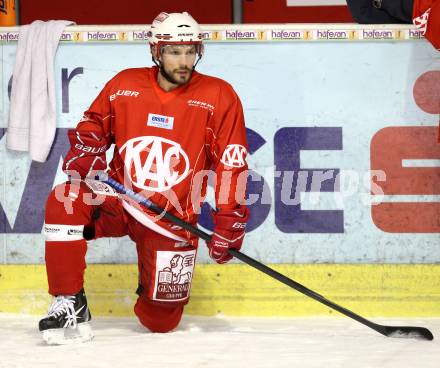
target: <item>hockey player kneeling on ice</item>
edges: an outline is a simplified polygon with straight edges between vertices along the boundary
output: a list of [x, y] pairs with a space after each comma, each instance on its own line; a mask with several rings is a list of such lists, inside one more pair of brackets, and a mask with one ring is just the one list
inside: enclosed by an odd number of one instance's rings
[[[71, 148], [64, 160], [63, 169], [70, 177], [69, 181], [54, 188], [46, 202], [45, 229], [46, 240], [45, 255], [49, 292], [54, 298], [47, 316], [40, 321], [39, 327], [46, 342], [56, 344], [89, 340], [94, 336], [88, 324], [91, 318], [84, 289], [85, 256], [87, 249], [87, 241], [104, 237], [121, 237], [127, 235], [135, 242], [138, 256], [138, 298], [133, 310], [142, 324], [152, 332], [168, 332], [177, 327], [189, 298], [198, 242], [195, 236], [116, 193], [108, 185], [90, 179], [97, 170], [106, 170], [110, 177], [131, 188], [174, 215], [196, 225], [201, 203], [205, 197], [208, 178], [215, 184], [216, 211], [212, 212], [214, 224], [214, 233], [208, 247], [211, 258], [218, 263], [226, 263], [231, 259], [228, 248], [241, 249], [249, 214], [244, 198], [247, 175], [247, 145], [242, 105], [233, 88], [223, 80], [196, 72], [195, 67], [203, 55], [202, 35], [199, 25], [188, 13], [161, 13], [154, 20], [148, 33], [150, 49], [155, 67], [125, 69], [108, 82], [74, 129], [68, 132]], [[107, 169], [105, 152], [114, 144], [113, 157]]]

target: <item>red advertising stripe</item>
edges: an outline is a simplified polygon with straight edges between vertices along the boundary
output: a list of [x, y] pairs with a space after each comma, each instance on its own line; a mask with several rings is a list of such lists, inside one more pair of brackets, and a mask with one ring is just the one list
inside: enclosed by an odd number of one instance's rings
[[243, 3], [243, 23], [339, 23], [354, 22], [347, 6], [315, 6], [289, 6], [288, 7], [287, 0], [245, 0]]
[[[440, 156], [440, 146], [437, 142], [437, 127], [427, 126], [415, 126], [413, 127], [389, 127], [382, 129], [376, 133], [371, 142], [371, 170], [380, 170], [386, 173], [386, 181], [380, 181], [372, 180], [372, 186], [379, 186], [383, 191], [384, 195], [440, 195], [440, 167], [405, 167], [402, 160], [438, 160]], [[393, 233], [440, 233], [440, 223], [439, 219], [440, 207], [440, 202], [423, 202], [415, 200], [411, 202], [383, 202], [372, 206], [372, 219], [376, 226], [383, 231]]]
[[403, 167], [403, 160], [436, 160], [440, 159], [440, 146], [437, 142], [437, 127], [427, 126], [416, 126], [412, 127], [389, 127], [379, 130], [374, 136], [371, 142], [371, 170], [382, 170], [386, 173], [387, 181], [377, 183], [383, 190], [385, 195], [440, 195], [440, 167]]
[[440, 233], [440, 224], [439, 219], [440, 207], [440, 203], [436, 202], [428, 203], [423, 203], [389, 202], [387, 203], [382, 203], [372, 206], [372, 217], [374, 224], [384, 232], [395, 233]]

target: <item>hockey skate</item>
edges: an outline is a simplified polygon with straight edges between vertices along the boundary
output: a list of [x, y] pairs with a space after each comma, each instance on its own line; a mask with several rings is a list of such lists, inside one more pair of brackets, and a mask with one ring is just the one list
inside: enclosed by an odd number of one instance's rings
[[48, 345], [60, 345], [73, 343], [90, 341], [93, 337], [93, 333], [90, 325], [91, 315], [87, 305], [87, 299], [83, 289], [75, 295], [60, 295], [55, 297], [49, 309], [47, 316], [39, 321], [39, 329], [42, 333], [43, 339]]

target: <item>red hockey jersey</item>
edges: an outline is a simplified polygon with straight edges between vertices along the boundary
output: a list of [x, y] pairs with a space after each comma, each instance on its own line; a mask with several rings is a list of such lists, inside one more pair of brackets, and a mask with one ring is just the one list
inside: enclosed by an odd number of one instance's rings
[[[221, 79], [204, 75], [194, 71], [190, 82], [169, 92], [162, 91], [157, 82], [158, 67], [129, 69], [122, 71], [109, 81], [84, 115], [77, 128], [81, 130], [97, 131], [107, 138], [108, 146], [115, 144], [113, 158], [110, 164], [110, 176], [147, 197], [155, 203], [188, 222], [195, 223], [205, 194], [208, 178], [215, 181], [216, 204], [219, 209], [235, 208], [244, 198], [247, 168], [246, 159], [247, 152], [246, 133], [241, 102], [231, 86]], [[126, 210], [134, 217], [140, 217], [138, 210], [131, 208], [124, 203]], [[159, 224], [169, 230], [172, 226], [161, 220]], [[185, 233], [177, 231], [180, 235]]]
[[414, 0], [413, 15], [413, 23], [422, 31], [424, 35], [432, 44], [436, 49], [440, 50], [440, 0]]

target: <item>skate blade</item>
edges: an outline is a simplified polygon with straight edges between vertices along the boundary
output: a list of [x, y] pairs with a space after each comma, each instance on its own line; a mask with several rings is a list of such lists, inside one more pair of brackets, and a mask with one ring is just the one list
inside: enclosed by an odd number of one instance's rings
[[94, 338], [93, 332], [89, 323], [85, 322], [77, 325], [76, 329], [67, 328], [63, 328], [51, 329], [42, 331], [42, 336], [44, 341], [49, 345], [61, 345], [74, 344], [86, 342], [90, 341]]

